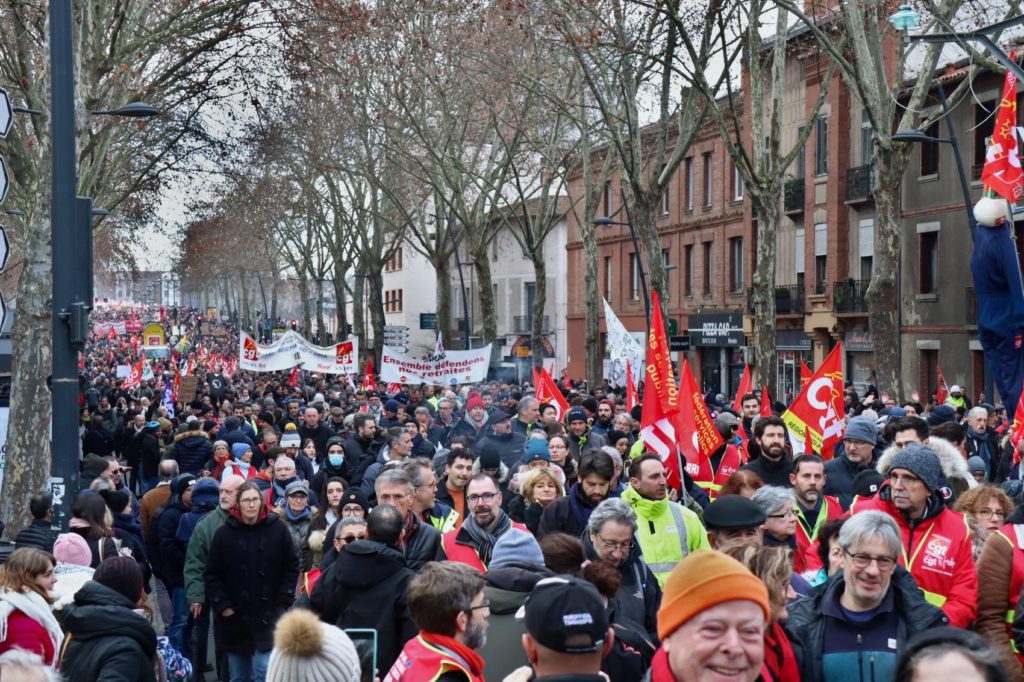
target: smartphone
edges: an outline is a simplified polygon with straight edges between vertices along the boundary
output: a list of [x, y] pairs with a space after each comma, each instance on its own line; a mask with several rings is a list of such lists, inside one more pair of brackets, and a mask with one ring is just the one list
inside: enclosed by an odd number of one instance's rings
[[361, 672], [360, 682], [374, 682], [377, 676], [378, 634], [375, 629], [355, 628], [346, 628], [345, 631], [352, 641], [360, 660]]

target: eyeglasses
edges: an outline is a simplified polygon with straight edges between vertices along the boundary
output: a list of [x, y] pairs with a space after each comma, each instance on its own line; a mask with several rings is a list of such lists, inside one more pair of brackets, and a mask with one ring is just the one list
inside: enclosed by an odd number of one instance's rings
[[632, 541], [626, 541], [621, 543], [607, 540], [599, 536], [597, 536], [604, 550], [610, 552], [617, 550], [629, 551], [632, 546]]
[[995, 517], [1006, 519], [1006, 514], [1000, 511], [995, 511], [988, 509], [983, 509], [976, 512], [976, 515], [984, 519], [989, 519]]
[[480, 604], [476, 606], [469, 607], [468, 611], [472, 611], [484, 609], [489, 609], [490, 605], [489, 601], [485, 601]]
[[353, 542], [359, 540], [366, 538], [362, 535], [357, 536], [355, 535], [347, 535], [338, 539], [347, 544]]
[[501, 493], [495, 492], [488, 492], [486, 493], [470, 495], [467, 497], [467, 501], [471, 504], [476, 504], [482, 502], [485, 504], [489, 504]]
[[768, 515], [768, 518], [777, 519], [782, 519], [793, 518], [797, 516], [796, 512], [793, 510], [786, 510], [785, 512], [778, 514]]
[[854, 566], [859, 569], [863, 569], [868, 567], [872, 561], [876, 562], [880, 571], [891, 571], [895, 566], [898, 560], [894, 557], [888, 556], [875, 556], [859, 553], [852, 553], [844, 549], [844, 554], [850, 557]]
[[248, 505], [259, 504], [261, 500], [257, 497], [258, 498], [247, 498], [239, 500], [239, 504], [246, 504]]
[[361, 506], [354, 507], [347, 507], [342, 509], [342, 517], [358, 515], [361, 516], [363, 515], [363, 510]]

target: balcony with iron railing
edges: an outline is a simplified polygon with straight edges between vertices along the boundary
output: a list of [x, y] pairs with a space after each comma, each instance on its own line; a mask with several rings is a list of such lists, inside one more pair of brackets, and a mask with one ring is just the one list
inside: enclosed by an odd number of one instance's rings
[[[533, 316], [514, 316], [513, 321], [513, 333], [521, 335], [527, 335], [532, 333], [533, 327]], [[546, 315], [543, 316], [540, 334], [545, 335], [550, 334], [549, 317]]]
[[[806, 311], [804, 289], [802, 285], [775, 286], [775, 297], [776, 315], [803, 315]], [[753, 288], [748, 288], [747, 294], [748, 298], [748, 314], [753, 315], [757, 314], [753, 305]]]
[[805, 189], [805, 182], [804, 178], [796, 178], [787, 181], [784, 186], [784, 212], [789, 213], [800, 213], [804, 211]]
[[848, 169], [847, 174], [845, 201], [852, 203], [858, 203], [871, 200], [874, 185], [872, 165], [868, 164]]
[[868, 312], [866, 293], [871, 280], [855, 280], [851, 279], [833, 282], [833, 305], [835, 313], [864, 313]]

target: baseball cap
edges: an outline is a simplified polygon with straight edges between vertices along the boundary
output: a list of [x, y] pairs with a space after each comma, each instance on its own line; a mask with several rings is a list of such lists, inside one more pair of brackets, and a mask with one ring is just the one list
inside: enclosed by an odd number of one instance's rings
[[534, 587], [524, 605], [526, 630], [540, 645], [557, 652], [572, 654], [591, 653], [599, 651], [603, 648], [609, 627], [609, 623], [604, 604], [597, 590], [591, 583], [567, 576], [559, 576], [540, 580]]

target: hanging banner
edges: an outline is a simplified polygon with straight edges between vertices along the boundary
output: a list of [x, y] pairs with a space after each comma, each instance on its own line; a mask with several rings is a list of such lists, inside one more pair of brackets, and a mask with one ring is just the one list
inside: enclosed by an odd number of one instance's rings
[[295, 331], [289, 330], [276, 342], [266, 345], [259, 344], [246, 332], [240, 332], [238, 369], [248, 371], [267, 372], [289, 370], [298, 365], [304, 370], [317, 373], [330, 374], [349, 374], [358, 371], [357, 362], [358, 352], [357, 343], [355, 339], [324, 347], [314, 345]]
[[[645, 368], [645, 352], [643, 347], [633, 334], [627, 331], [606, 300], [603, 300], [607, 332], [607, 349], [610, 360], [605, 369], [605, 377], [610, 382], [621, 386], [626, 384], [626, 362], [633, 368]], [[633, 373], [633, 377], [636, 382], [643, 377], [643, 371]]]
[[126, 322], [121, 321], [119, 322], [94, 322], [92, 326], [94, 332], [99, 335], [108, 336], [112, 334], [115, 335], [122, 335], [126, 333]]
[[396, 347], [385, 345], [383, 349], [380, 381], [387, 383], [412, 384], [422, 383], [448, 385], [480, 383], [486, 379], [491, 357], [491, 344], [481, 348], [467, 351], [458, 351], [448, 350], [441, 354], [418, 358], [398, 351]]

